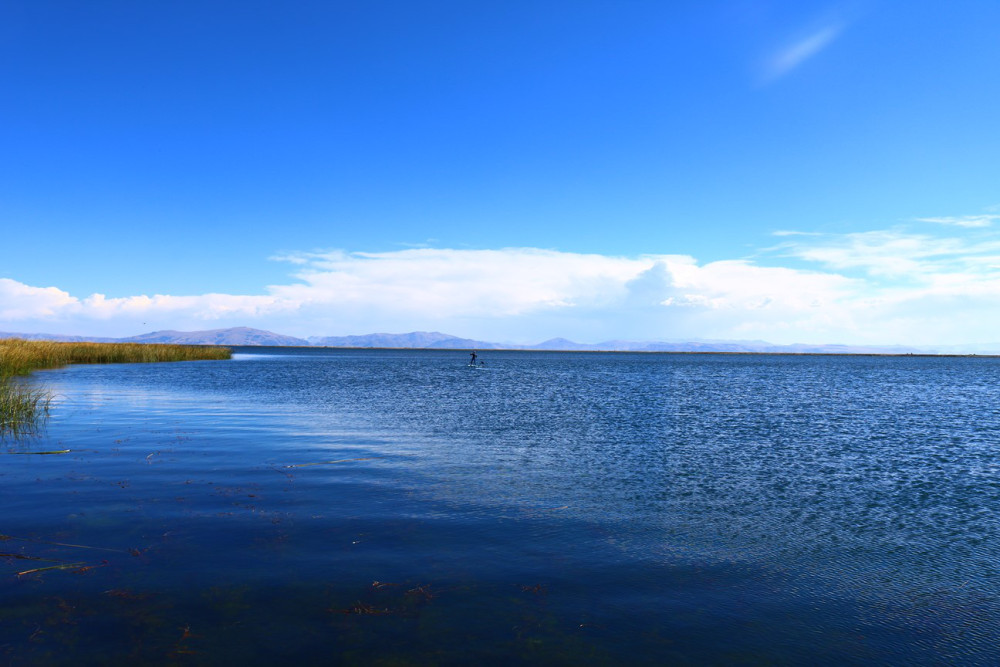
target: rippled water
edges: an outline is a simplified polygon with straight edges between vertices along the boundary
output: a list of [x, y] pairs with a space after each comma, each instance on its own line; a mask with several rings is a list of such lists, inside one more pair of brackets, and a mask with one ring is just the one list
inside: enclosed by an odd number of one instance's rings
[[39, 373], [36, 379], [58, 395], [46, 434], [33, 441], [4, 443], [0, 460], [1, 548], [0, 656], [11, 664], [98, 664], [136, 659], [149, 663], [401, 663], [782, 664], [818, 663], [993, 664], [1000, 662], [1000, 539], [997, 534], [1000, 503], [1000, 360], [985, 358], [755, 356], [484, 352], [487, 368], [467, 368], [463, 352], [270, 350], [239, 354], [231, 361], [147, 365], [83, 366]]

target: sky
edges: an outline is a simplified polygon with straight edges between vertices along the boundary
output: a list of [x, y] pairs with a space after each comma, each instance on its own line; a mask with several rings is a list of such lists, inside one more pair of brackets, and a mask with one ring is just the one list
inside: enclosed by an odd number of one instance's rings
[[0, 331], [119, 337], [166, 329], [187, 331], [247, 326], [300, 337], [431, 330], [496, 342], [533, 343], [559, 336], [578, 341], [764, 340], [773, 343], [953, 345], [1000, 342], [1000, 39], [1000, 4], [992, 0], [831, 0], [435, 1], [290, 2], [216, 1], [7, 0], [0, 4]]

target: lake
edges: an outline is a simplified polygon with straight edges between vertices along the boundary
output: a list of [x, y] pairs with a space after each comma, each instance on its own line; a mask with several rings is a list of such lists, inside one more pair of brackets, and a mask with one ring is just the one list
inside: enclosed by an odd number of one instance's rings
[[148, 663], [153, 664], [470, 664], [1000, 664], [1000, 358], [482, 352], [485, 367], [468, 367], [468, 352], [241, 348], [231, 361], [82, 366], [35, 373], [34, 380], [55, 394], [51, 417], [39, 438], [1, 442], [0, 658], [11, 665]]

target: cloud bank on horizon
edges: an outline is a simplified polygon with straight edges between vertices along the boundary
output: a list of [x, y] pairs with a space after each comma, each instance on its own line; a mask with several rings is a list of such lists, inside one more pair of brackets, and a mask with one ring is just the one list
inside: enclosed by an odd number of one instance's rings
[[[289, 253], [271, 258], [290, 265], [289, 281], [264, 287], [256, 294], [143, 295], [109, 298], [99, 293], [80, 297], [54, 286], [32, 286], [7, 278], [0, 279], [0, 323], [7, 331], [123, 336], [161, 328], [200, 329], [245, 325], [298, 336], [437, 330], [473, 338], [528, 344], [560, 335], [587, 343], [607, 340], [760, 339], [775, 343], [821, 343], [933, 345], [996, 342], [1000, 318], [1000, 239], [990, 230], [993, 214], [948, 218], [927, 218], [886, 230], [841, 234], [776, 232], [777, 243], [749, 258], [703, 262], [686, 255], [652, 254], [627, 257], [530, 248], [476, 249], [416, 248], [377, 253], [336, 251]], [[963, 229], [964, 237], [935, 234], [940, 223]]]

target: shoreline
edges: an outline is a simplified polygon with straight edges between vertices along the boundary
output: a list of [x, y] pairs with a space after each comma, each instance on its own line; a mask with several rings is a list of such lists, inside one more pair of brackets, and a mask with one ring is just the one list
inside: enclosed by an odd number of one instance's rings
[[247, 350], [267, 349], [286, 350], [316, 350], [379, 351], [462, 352], [467, 353], [472, 349], [486, 353], [499, 352], [574, 354], [632, 354], [655, 355], [716, 355], [739, 356], [809, 356], [854, 357], [975, 358], [1000, 358], [1000, 354], [958, 353], [892, 353], [870, 352], [788, 352], [687, 350], [563, 350], [545, 349], [511, 348], [448, 348], [426, 347], [365, 347], [343, 346], [321, 346], [317, 345], [303, 346], [239, 345], [234, 344], [228, 346], [234, 354], [243, 353]]

